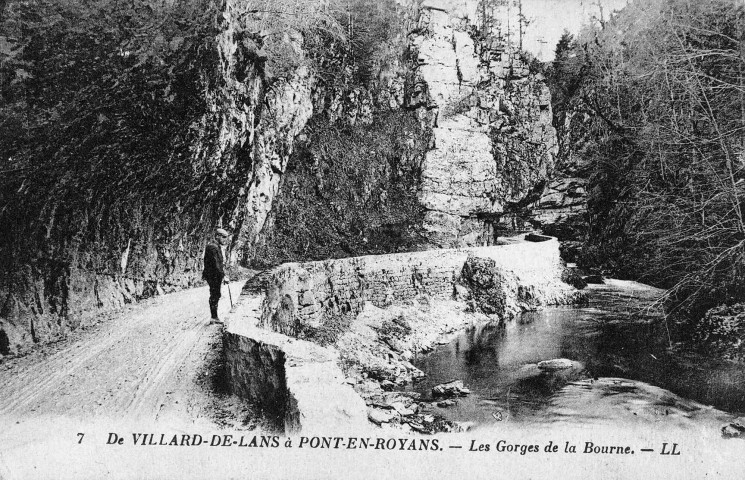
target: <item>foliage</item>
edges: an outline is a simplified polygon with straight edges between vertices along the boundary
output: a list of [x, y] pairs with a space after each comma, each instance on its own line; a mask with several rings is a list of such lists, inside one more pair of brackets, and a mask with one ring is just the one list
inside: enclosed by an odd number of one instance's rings
[[348, 332], [351, 324], [356, 315], [349, 313], [338, 313], [326, 317], [321, 325], [314, 327], [304, 324], [300, 324], [296, 333], [297, 338], [316, 343], [323, 346], [327, 346], [335, 344], [341, 336]]
[[546, 77], [551, 88], [552, 100], [555, 122], [554, 126], [559, 128], [563, 125], [567, 109], [569, 108], [568, 102], [576, 96], [586, 72], [588, 66], [584, 58], [584, 52], [580, 45], [576, 43], [573, 35], [565, 29], [556, 46], [554, 60], [546, 70]]
[[307, 50], [318, 44], [345, 45], [347, 41], [343, 26], [337, 20], [342, 3], [338, 0], [315, 2], [299, 2], [295, 0], [249, 0], [229, 2], [235, 10], [233, 14], [239, 19], [237, 35], [248, 49], [255, 52], [256, 57], [263, 60], [263, 75], [267, 85], [288, 78], [302, 65], [313, 66], [319, 59], [305, 54]]
[[366, 0], [331, 0], [329, 8], [333, 17], [340, 27], [344, 35], [342, 39], [328, 35], [320, 35], [306, 38], [305, 45], [308, 56], [314, 63], [314, 70], [320, 89], [324, 90], [327, 102], [340, 93], [357, 88], [364, 88], [373, 93], [380, 87], [378, 75], [398, 59], [400, 43], [406, 42], [406, 33], [404, 29], [404, 8], [393, 0], [384, 0], [373, 2]]
[[640, 278], [669, 288], [668, 298], [674, 306], [698, 314], [718, 303], [742, 300], [745, 289], [745, 231], [742, 214], [745, 191], [745, 7], [733, 1], [656, 0], [649, 2], [634, 2], [597, 29], [587, 28], [576, 40], [565, 34], [557, 47], [556, 61], [549, 76], [555, 95], [557, 119], [576, 154], [591, 164], [590, 243], [583, 259], [587, 263], [601, 263], [618, 274]]
[[373, 82], [377, 66], [384, 61], [387, 53], [383, 47], [384, 42], [401, 33], [400, 8], [393, 0], [371, 2], [367, 0], [328, 0], [317, 2], [299, 2], [295, 0], [253, 0], [246, 2], [237, 2], [235, 7], [240, 9], [239, 15], [245, 22], [245, 40], [253, 44], [258, 56], [265, 59], [265, 76], [268, 83], [287, 78], [301, 65], [312, 67], [326, 88], [337, 86], [341, 82], [367, 87]]
[[528, 18], [523, 12], [523, 5], [522, 0], [479, 0], [477, 4], [477, 10], [479, 29], [483, 37], [495, 37], [506, 41], [507, 45], [513, 45], [519, 50], [523, 50], [523, 37], [528, 26], [532, 23], [532, 19]]
[[723, 305], [709, 310], [695, 328], [693, 336], [697, 343], [711, 353], [716, 353], [724, 358], [740, 362], [745, 361], [745, 304], [741, 303], [730, 306]]

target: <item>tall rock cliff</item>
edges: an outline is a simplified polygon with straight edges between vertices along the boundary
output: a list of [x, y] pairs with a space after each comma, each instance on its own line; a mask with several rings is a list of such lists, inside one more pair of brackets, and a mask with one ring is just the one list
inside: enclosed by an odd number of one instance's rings
[[[98, 314], [155, 295], [200, 283], [203, 247], [217, 224], [235, 231], [230, 262], [243, 265], [494, 242], [499, 219], [531, 200], [552, 168], [556, 144], [547, 89], [513, 49], [480, 33], [474, 2], [355, 2], [359, 18], [346, 26], [347, 44], [321, 32], [313, 41], [298, 28], [278, 22], [274, 30], [250, 24], [255, 13], [245, 1], [226, 0], [194, 24], [210, 24], [206, 34], [187, 37], [176, 28], [157, 38], [168, 54], [146, 54], [125, 73], [146, 79], [172, 57], [181, 62], [161, 82], [163, 90], [142, 92], [165, 106], [161, 117], [128, 120], [131, 91], [126, 90], [113, 107], [105, 96], [106, 109], [83, 111], [82, 119], [96, 135], [97, 147], [84, 153], [108, 168], [76, 188], [77, 176], [92, 170], [75, 157], [58, 158], [71, 140], [63, 129], [49, 150], [57, 169], [7, 177], [2, 211], [0, 223], [6, 234], [0, 247], [0, 355], [21, 351], [31, 345], [60, 338]], [[149, 137], [150, 122], [166, 122], [165, 138]], [[300, 2], [301, 17], [317, 14], [315, 4]], [[271, 64], [272, 48], [291, 60], [284, 65]], [[119, 66], [129, 53], [111, 56], [112, 65]], [[152, 148], [142, 150], [140, 137], [152, 139]], [[125, 149], [119, 143], [124, 137], [136, 139]], [[32, 148], [26, 154], [45, 156]]]
[[588, 127], [591, 123], [589, 112], [575, 111], [565, 113], [563, 123], [558, 128], [559, 150], [555, 169], [551, 174], [542, 195], [529, 204], [521, 214], [522, 218], [546, 234], [557, 237], [561, 242], [562, 257], [567, 261], [577, 262], [582, 246], [586, 242], [589, 229], [588, 204], [590, 179], [593, 174], [586, 145], [592, 145], [589, 141]]
[[[352, 123], [334, 112], [338, 101], [317, 107], [306, 131], [308, 140], [291, 160], [277, 200], [251, 256], [258, 267], [284, 261], [370, 254], [437, 247], [490, 244], [527, 205], [539, 197], [554, 162], [557, 145], [548, 90], [540, 74], [533, 73], [518, 51], [499, 39], [482, 34], [475, 0], [455, 2], [397, 2], [401, 29], [376, 44], [376, 50], [385, 54], [372, 70], [372, 81], [339, 93], [347, 105], [354, 104], [356, 99], [367, 99], [369, 116], [364, 132], [357, 131]], [[363, 179], [363, 185], [354, 185], [357, 178]], [[347, 145], [342, 153], [336, 145]]]
[[427, 153], [422, 168], [419, 200], [426, 211], [424, 222], [428, 243], [439, 247], [491, 244], [496, 236], [495, 229], [502, 215], [524, 202], [541, 187], [553, 165], [557, 149], [556, 133], [553, 127], [549, 92], [540, 75], [532, 73], [517, 51], [495, 38], [485, 38], [476, 26], [477, 15], [475, 2], [461, 2], [430, 1], [423, 4], [419, 24], [412, 37], [416, 61], [415, 78], [419, 87], [415, 102], [427, 111], [426, 117], [433, 125], [434, 147]]
[[[180, 18], [192, 40], [176, 29], [165, 41], [172, 61], [164, 94], [152, 86], [145, 103], [149, 109], [181, 102], [189, 106], [175, 118], [149, 118], [141, 124], [143, 129], [156, 131], [169, 121], [181, 125], [157, 138], [153, 149], [163, 147], [163, 152], [128, 152], [121, 144], [121, 137], [142, 135], [137, 126], [128, 128], [125, 113], [135, 99], [122, 98], [122, 105], [108, 99], [106, 114], [97, 112], [92, 104], [77, 122], [84, 124], [91, 116], [94, 122], [86, 141], [100, 132], [95, 150], [103, 151], [99, 175], [86, 184], [88, 167], [77, 158], [64, 158], [62, 152], [71, 147], [49, 144], [51, 160], [59, 165], [40, 166], [38, 171], [6, 178], [14, 196], [3, 195], [0, 222], [3, 231], [0, 257], [0, 355], [19, 352], [32, 345], [58, 339], [86, 323], [94, 316], [155, 295], [200, 284], [204, 246], [217, 225], [235, 230], [234, 262], [240, 261], [241, 246], [253, 242], [269, 211], [296, 137], [314, 111], [310, 95], [311, 76], [304, 60], [301, 34], [288, 28], [278, 42], [295, 52], [299, 66], [282, 78], [268, 78], [262, 37], [247, 28], [247, 3], [228, 0], [217, 6], [198, 11], [197, 26], [188, 26], [188, 18]], [[148, 51], [136, 65], [125, 72], [138, 81], [165, 63]], [[86, 27], [63, 25], [60, 35], [74, 36]], [[43, 33], [29, 39], [38, 42], [44, 39]], [[118, 68], [121, 62], [115, 55], [111, 62]], [[70, 194], [66, 184], [78, 185]], [[61, 143], [73, 141], [60, 135]], [[107, 117], [119, 118], [117, 125]]]

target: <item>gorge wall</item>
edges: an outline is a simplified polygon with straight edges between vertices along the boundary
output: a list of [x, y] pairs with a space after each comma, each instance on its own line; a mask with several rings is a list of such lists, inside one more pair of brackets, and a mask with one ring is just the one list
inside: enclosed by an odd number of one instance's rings
[[[51, 171], [20, 169], [8, 178], [5, 193], [0, 221], [3, 233], [0, 285], [0, 355], [19, 352], [32, 345], [60, 338], [96, 315], [148, 297], [200, 283], [202, 249], [216, 225], [234, 230], [230, 259], [235, 265], [271, 265], [286, 261], [449, 247], [493, 244], [501, 217], [534, 197], [553, 165], [555, 141], [547, 89], [512, 47], [479, 32], [475, 2], [384, 2], [372, 13], [360, 10], [360, 18], [379, 18], [385, 35], [362, 31], [367, 50], [355, 53], [367, 63], [344, 64], [350, 53], [332, 39], [319, 50], [309, 30], [273, 19], [275, 30], [258, 30], [263, 21], [244, 2], [225, 0], [214, 13], [207, 9], [197, 25], [212, 25], [194, 39], [175, 30], [156, 42], [177, 58], [178, 75], [162, 82], [163, 118], [175, 118], [177, 124], [149, 144], [119, 145], [120, 138], [138, 139], [160, 121], [149, 117], [126, 123], [126, 109], [134, 102], [128, 90], [107, 110], [90, 109], [83, 117], [97, 136], [96, 158], [59, 157], [76, 138], [64, 130], [41, 156], [57, 163]], [[126, 72], [143, 76], [162, 63], [160, 55], [136, 53], [146, 59]], [[300, 3], [299, 17], [318, 15], [312, 2]], [[19, 150], [13, 158], [33, 158], [33, 137], [27, 151]], [[42, 72], [34, 72], [33, 81], [43, 81]], [[98, 174], [87, 165], [105, 165]], [[289, 61], [276, 61], [276, 50]], [[78, 186], [76, 175], [90, 182]]]
[[433, 117], [434, 148], [427, 152], [422, 168], [419, 200], [426, 210], [424, 225], [429, 243], [440, 247], [492, 244], [496, 237], [495, 228], [501, 216], [523, 202], [540, 187], [553, 166], [557, 148], [556, 133], [552, 125], [550, 93], [539, 75], [531, 73], [520, 53], [497, 39], [483, 36], [476, 27], [478, 15], [474, 3], [465, 2], [453, 8], [450, 2], [424, 2], [417, 34], [413, 38], [413, 48], [416, 60], [415, 78], [425, 86], [421, 102]]
[[[215, 11], [195, 4], [196, 19], [171, 11], [165, 12], [184, 23], [186, 32], [174, 31], [166, 39], [171, 63], [168, 80], [153, 79], [145, 101], [150, 110], [166, 109], [168, 129], [161, 118], [138, 119], [129, 109], [139, 98], [112, 99], [94, 92], [92, 100], [107, 100], [106, 116], [91, 105], [79, 121], [93, 120], [88, 142], [95, 136], [101, 159], [65, 157], [66, 143], [76, 142], [75, 136], [63, 131], [45, 147], [51, 150], [33, 171], [25, 166], [6, 178], [10, 185], [2, 199], [0, 259], [0, 355], [18, 353], [35, 344], [59, 339], [103, 312], [115, 310], [132, 302], [201, 283], [203, 248], [217, 225], [235, 230], [234, 264], [240, 261], [241, 246], [252, 242], [266, 217], [296, 137], [312, 113], [311, 79], [301, 46], [303, 37], [291, 30], [280, 40], [298, 55], [298, 65], [289, 75], [269, 79], [265, 71], [267, 60], [261, 53], [261, 37], [248, 35], [252, 27], [246, 15], [247, 5], [228, 0]], [[145, 51], [140, 65], [127, 71], [133, 84], [145, 81], [154, 68], [149, 57], [162, 52]], [[58, 35], [65, 38], [87, 30], [63, 24]], [[34, 154], [20, 146], [14, 156], [22, 161]], [[121, 144], [124, 136], [138, 139], [135, 147]], [[51, 72], [32, 72], [42, 81]], [[109, 167], [111, 158], [121, 158], [118, 167]], [[113, 57], [111, 71], [121, 67]], [[187, 105], [175, 112], [167, 110], [181, 104]], [[97, 44], [109, 46], [104, 35]], [[27, 41], [41, 41], [42, 33]], [[107, 118], [121, 118], [116, 124]], [[83, 95], [78, 90], [68, 96]], [[164, 13], [155, 8], [153, 15]], [[85, 38], [76, 40], [85, 46]]]
[[[524, 56], [501, 39], [484, 34], [479, 27], [481, 21], [474, 1], [448, 2], [427, 1], [417, 7], [400, 2], [403, 28], [376, 47], [386, 52], [385, 61], [375, 64], [373, 80], [344, 97], [348, 105], [365, 98], [365, 131], [319, 107], [283, 176], [280, 191], [250, 256], [258, 268], [294, 261], [434, 248], [493, 244], [498, 235], [513, 231], [509, 218], [539, 197], [549, 172], [553, 169], [556, 146], [549, 92], [540, 74], [532, 71]], [[342, 121], [329, 124], [329, 118]]]

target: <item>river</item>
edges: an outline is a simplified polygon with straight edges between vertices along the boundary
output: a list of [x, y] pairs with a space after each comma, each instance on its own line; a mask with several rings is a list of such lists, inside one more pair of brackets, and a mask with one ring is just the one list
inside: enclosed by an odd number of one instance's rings
[[[454, 406], [436, 409], [438, 413], [451, 420], [485, 426], [505, 421], [537, 423], [580, 422], [658, 421], [661, 415], [676, 423], [699, 422], [703, 417], [716, 423], [727, 419], [720, 410], [734, 414], [745, 412], [745, 370], [739, 365], [698, 354], [685, 352], [676, 342], [673, 329], [669, 328], [655, 302], [661, 291], [639, 283], [608, 279], [606, 284], [588, 286], [588, 304], [580, 307], [553, 307], [534, 312], [526, 312], [508, 326], [486, 325], [469, 329], [447, 344], [440, 345], [432, 352], [415, 358], [415, 365], [427, 374], [411, 388], [429, 398], [432, 386], [454, 380], [462, 380], [472, 394], [457, 399]], [[561, 358], [573, 361], [572, 367], [552, 372], [539, 368], [538, 362]]]

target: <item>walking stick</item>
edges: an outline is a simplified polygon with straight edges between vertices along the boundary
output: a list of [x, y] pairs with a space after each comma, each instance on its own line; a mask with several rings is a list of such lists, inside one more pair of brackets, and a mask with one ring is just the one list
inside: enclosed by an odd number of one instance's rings
[[232, 294], [229, 286], [229, 282], [228, 284], [226, 284], [229, 293], [229, 297], [231, 305], [231, 311], [234, 308], [232, 298]]

